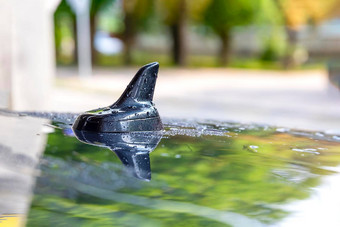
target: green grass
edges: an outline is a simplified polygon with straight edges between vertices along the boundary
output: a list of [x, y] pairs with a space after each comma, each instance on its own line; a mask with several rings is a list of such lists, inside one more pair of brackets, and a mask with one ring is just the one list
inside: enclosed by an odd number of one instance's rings
[[[230, 61], [227, 67], [230, 68], [255, 69], [270, 70], [284, 70], [280, 62], [278, 61], [265, 61], [258, 58], [249, 58], [231, 57]], [[146, 52], [138, 50], [132, 53], [132, 60], [133, 58], [132, 66], [139, 66], [155, 61], [159, 62], [162, 67], [174, 67], [176, 66], [173, 62], [170, 54]], [[223, 67], [225, 66], [220, 65], [216, 56], [210, 55], [192, 55], [194, 54], [188, 56], [187, 63], [186, 67], [190, 68]], [[105, 55], [97, 55], [97, 66], [103, 67], [107, 67], [124, 66], [123, 58], [123, 54], [111, 56]], [[319, 62], [308, 63], [291, 69], [294, 70], [319, 69], [323, 69], [325, 65], [324, 61], [317, 61]]]

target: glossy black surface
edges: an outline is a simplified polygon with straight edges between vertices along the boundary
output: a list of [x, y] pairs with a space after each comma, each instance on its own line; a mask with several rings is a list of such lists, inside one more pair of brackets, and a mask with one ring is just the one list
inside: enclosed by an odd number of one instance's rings
[[[30, 211], [27, 220], [27, 226], [215, 226], [311, 226], [315, 223], [327, 226], [338, 226], [339, 196], [339, 138], [318, 132], [307, 132], [253, 125], [245, 125], [223, 122], [195, 122], [163, 118], [164, 127], [163, 138], [143, 166], [150, 161], [152, 168], [152, 181], [137, 180], [108, 148], [122, 151], [125, 156], [129, 149], [151, 147], [143, 142], [149, 136], [143, 132], [136, 132], [144, 138], [134, 137], [135, 132], [119, 134], [103, 133], [88, 133], [83, 131], [81, 137], [77, 135], [84, 142], [98, 145], [99, 147], [87, 145], [74, 138], [71, 129], [59, 123], [64, 121], [65, 117], [60, 114], [48, 117], [55, 119], [51, 127], [57, 127], [53, 132], [49, 133], [44, 153], [39, 166], [40, 175], [37, 179]], [[127, 161], [132, 163], [144, 161], [138, 157]], [[155, 144], [153, 140], [150, 136], [149, 144]], [[114, 141], [112, 146], [109, 141]]]
[[[250, 125], [213, 121], [193, 121], [164, 118], [163, 138], [156, 147], [158, 135], [151, 132], [105, 133], [94, 133], [83, 131], [77, 135], [83, 142], [75, 138], [71, 126], [76, 114], [0, 111], [3, 123], [13, 123], [12, 127], [26, 126], [14, 134], [15, 142], [7, 143], [5, 139], [10, 130], [3, 127], [4, 134], [0, 141], [0, 165], [7, 175], [2, 175], [1, 191], [3, 198], [0, 203], [0, 207], [17, 206], [18, 200], [23, 194], [24, 177], [36, 175], [34, 192], [27, 219], [27, 226], [207, 226], [339, 226], [340, 183], [340, 137], [322, 132], [310, 132], [259, 125]], [[37, 171], [27, 171], [27, 167], [32, 166], [30, 153], [34, 147], [23, 146], [25, 138], [41, 146], [34, 149], [43, 149]], [[113, 153], [111, 149], [123, 151], [117, 155], [127, 163], [134, 163], [130, 170], [137, 172], [137, 177], [144, 179], [148, 177], [148, 162], [152, 167], [152, 180], [148, 181], [136, 179]], [[149, 159], [145, 155], [156, 146]], [[99, 146], [90, 146], [84, 143], [94, 144]]]
[[118, 156], [122, 163], [126, 166], [128, 171], [134, 176], [140, 179], [147, 180], [151, 180], [151, 173], [150, 160], [149, 153], [153, 151], [157, 146], [162, 137], [162, 132], [141, 132], [119, 133], [102, 133], [90, 132], [74, 130], [76, 137], [81, 141], [95, 146], [104, 147], [111, 149]]
[[73, 130], [97, 132], [120, 132], [143, 131], [158, 131], [163, 129], [162, 123], [159, 114], [152, 101], [159, 67], [159, 63], [155, 62], [144, 66], [138, 71], [121, 96], [113, 105], [106, 107], [88, 111], [78, 117], [73, 126]]

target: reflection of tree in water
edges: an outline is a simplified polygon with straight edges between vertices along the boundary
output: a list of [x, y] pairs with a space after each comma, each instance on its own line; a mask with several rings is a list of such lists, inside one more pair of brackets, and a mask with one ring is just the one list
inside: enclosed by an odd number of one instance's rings
[[213, 215], [208, 217], [201, 211], [207, 209], [215, 210], [215, 216], [221, 212], [221, 216], [232, 217], [239, 215], [266, 223], [277, 223], [289, 213], [279, 206], [295, 200], [309, 198], [312, 188], [319, 186], [321, 176], [333, 173], [325, 168], [338, 165], [340, 159], [339, 144], [331, 141], [317, 141], [304, 137], [298, 137], [283, 133], [278, 133], [272, 130], [239, 130], [235, 128], [227, 131], [226, 136], [204, 136], [200, 137], [174, 136], [163, 138], [155, 151], [151, 154], [152, 178], [150, 182], [139, 181], [126, 174], [122, 166], [109, 150], [86, 145], [79, 142], [73, 138], [64, 137], [59, 131], [50, 135], [42, 164], [42, 175], [38, 180], [34, 199], [27, 223], [33, 226], [44, 221], [46, 225], [55, 224], [62, 219], [64, 223], [110, 225], [178, 225], [182, 223], [198, 226], [209, 225], [220, 225], [224, 222]]

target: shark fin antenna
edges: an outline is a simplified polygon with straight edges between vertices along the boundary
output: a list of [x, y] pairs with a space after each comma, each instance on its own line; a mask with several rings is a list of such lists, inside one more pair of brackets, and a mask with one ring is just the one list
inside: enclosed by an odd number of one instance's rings
[[158, 73], [159, 66], [159, 62], [154, 62], [146, 65], [139, 69], [121, 96], [114, 105], [118, 105], [128, 100], [141, 101], [150, 101], [150, 103], [153, 99], [154, 91]]

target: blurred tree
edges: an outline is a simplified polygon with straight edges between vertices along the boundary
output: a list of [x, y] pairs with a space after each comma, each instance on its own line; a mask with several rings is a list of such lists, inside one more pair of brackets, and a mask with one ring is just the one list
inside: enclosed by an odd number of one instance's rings
[[[111, 150], [100, 147], [90, 146], [71, 137], [65, 136], [61, 130], [48, 134], [48, 139], [39, 169], [41, 173], [37, 179], [33, 200], [28, 216], [28, 226], [59, 226], [123, 226], [127, 223], [131, 226], [176, 226], [185, 220], [184, 226], [225, 226], [194, 210], [190, 216], [185, 207], [194, 208], [200, 206], [221, 211], [230, 211], [256, 219], [270, 226], [276, 225], [292, 212], [284, 205], [310, 198], [314, 189], [320, 186], [323, 177], [335, 174], [333, 169], [340, 164], [339, 143], [324, 140], [316, 141], [307, 137], [277, 132], [275, 128], [250, 128], [240, 131], [239, 125], [225, 129], [229, 136], [173, 136], [163, 139], [151, 156], [151, 164], [153, 173], [151, 182], [142, 182], [127, 176], [123, 166]], [[80, 184], [85, 188], [91, 187], [99, 192], [107, 198], [80, 191], [76, 186]], [[318, 154], [307, 152], [307, 149], [320, 147], [325, 149]], [[130, 199], [122, 202], [120, 195]], [[250, 145], [258, 145], [259, 153], [255, 149]], [[139, 197], [139, 205], [133, 202]]]
[[188, 4], [191, 0], [190, 1], [186, 0], [158, 0], [157, 3], [159, 15], [163, 20], [165, 24], [169, 27], [170, 32], [172, 41], [172, 54], [173, 62], [177, 65], [184, 66], [186, 63], [187, 55], [186, 32], [187, 28]]
[[132, 62], [132, 56], [131, 51], [136, 39], [137, 33], [140, 29], [145, 28], [149, 19], [150, 19], [153, 13], [153, 0], [128, 0], [122, 1], [124, 14], [124, 29], [122, 37], [124, 44], [124, 63], [129, 66]]
[[334, 5], [336, 6], [334, 8], [333, 6], [328, 15], [328, 16], [332, 18], [336, 17], [340, 17], [340, 2], [338, 2]]
[[255, 14], [257, 1], [247, 0], [211, 0], [207, 7], [203, 15], [203, 21], [207, 26], [211, 27], [213, 31], [217, 34], [220, 39], [221, 43], [220, 54], [220, 63], [223, 65], [227, 65], [229, 60], [230, 50], [231, 35], [232, 29], [236, 26], [240, 26], [249, 24], [253, 21]]
[[107, 7], [115, 2], [115, 0], [93, 0], [91, 1], [90, 14], [90, 22], [91, 44], [92, 62], [93, 64], [97, 63], [97, 57], [98, 53], [95, 48], [94, 45], [94, 40], [95, 34], [97, 30], [97, 17], [99, 12], [105, 7]]
[[264, 61], [276, 61], [280, 60], [286, 47], [285, 44], [285, 33], [282, 28], [283, 21], [283, 17], [281, 12], [276, 3], [272, 0], [259, 0], [259, 9], [256, 13], [254, 22], [261, 30], [260, 36], [263, 43], [262, 47], [262, 51], [260, 55], [260, 59]]
[[68, 64], [77, 63], [77, 50], [76, 23], [75, 14], [71, 8], [68, 4], [66, 0], [62, 0], [54, 14], [54, 21], [55, 43], [56, 57], [57, 63]]
[[300, 28], [304, 25], [308, 24], [315, 25], [329, 18], [332, 14], [333, 10], [340, 3], [336, 0], [276, 0], [277, 5], [281, 9], [283, 16], [286, 30], [288, 45], [284, 59], [283, 64], [285, 68], [290, 68], [298, 64], [297, 53], [297, 35]]

